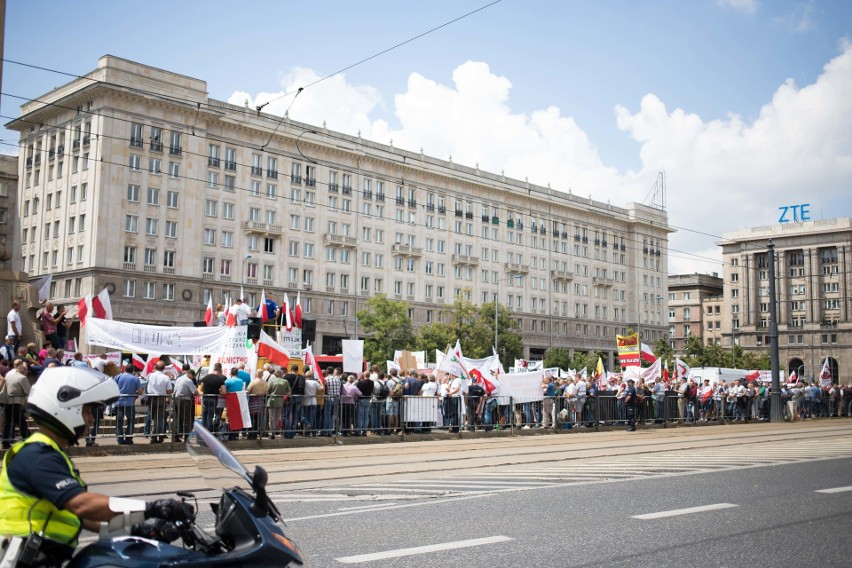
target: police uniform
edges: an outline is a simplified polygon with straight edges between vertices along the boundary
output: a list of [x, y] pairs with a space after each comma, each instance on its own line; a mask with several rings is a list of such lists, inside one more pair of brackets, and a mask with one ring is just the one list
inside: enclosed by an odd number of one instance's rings
[[26, 537], [33, 533], [44, 534], [45, 540], [41, 551], [58, 563], [71, 557], [82, 527], [81, 519], [61, 507], [75, 496], [86, 491], [86, 485], [68, 457], [54, 440], [41, 433], [35, 433], [22, 442], [15, 444], [4, 456], [0, 481], [0, 535]]
[[637, 391], [634, 384], [634, 380], [630, 379], [627, 384], [627, 388], [625, 390], [625, 395], [626, 413], [628, 421], [629, 431], [635, 431], [635, 422], [637, 398]]

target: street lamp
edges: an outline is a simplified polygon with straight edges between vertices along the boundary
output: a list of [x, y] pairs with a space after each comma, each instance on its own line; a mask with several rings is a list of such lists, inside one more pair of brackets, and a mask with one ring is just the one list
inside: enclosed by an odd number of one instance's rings
[[247, 254], [242, 262], [241, 269], [241, 280], [240, 299], [244, 301], [244, 289], [245, 273], [246, 271], [245, 266], [247, 261], [252, 258], [252, 254]]

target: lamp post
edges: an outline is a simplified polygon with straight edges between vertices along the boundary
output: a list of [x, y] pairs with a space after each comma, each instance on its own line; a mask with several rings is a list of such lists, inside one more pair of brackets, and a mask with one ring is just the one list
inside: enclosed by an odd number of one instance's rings
[[241, 280], [240, 299], [245, 301], [244, 294], [244, 287], [246, 267], [246, 262], [253, 257], [251, 254], [247, 254], [244, 258], [242, 262], [241, 269]]

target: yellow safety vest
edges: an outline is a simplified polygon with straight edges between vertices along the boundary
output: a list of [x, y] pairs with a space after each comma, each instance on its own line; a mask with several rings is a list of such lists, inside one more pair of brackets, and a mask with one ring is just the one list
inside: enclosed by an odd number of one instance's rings
[[77, 547], [77, 539], [82, 527], [81, 519], [66, 509], [60, 510], [48, 500], [23, 493], [13, 486], [8, 477], [8, 467], [15, 455], [27, 444], [42, 443], [49, 445], [63, 457], [73, 478], [84, 487], [86, 486], [77, 474], [69, 458], [52, 439], [42, 433], [35, 433], [24, 441], [16, 444], [5, 454], [0, 475], [0, 536], [28, 536], [32, 533], [44, 533], [45, 537], [73, 548]]

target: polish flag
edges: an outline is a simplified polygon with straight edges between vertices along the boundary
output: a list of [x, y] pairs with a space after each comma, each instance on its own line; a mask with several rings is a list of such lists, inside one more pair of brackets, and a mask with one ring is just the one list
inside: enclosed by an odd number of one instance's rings
[[283, 306], [285, 317], [285, 327], [288, 331], [292, 329], [293, 326], [291, 309], [287, 293], [285, 291], [284, 296]]
[[86, 321], [87, 316], [90, 311], [90, 307], [93, 295], [89, 294], [78, 301], [77, 306], [77, 317], [79, 318], [81, 326], [84, 326]]
[[208, 303], [205, 314], [204, 319], [206, 326], [213, 326], [214, 320], [214, 316], [212, 300], [212, 296], [208, 299]]
[[226, 317], [225, 326], [232, 327], [236, 326], [236, 319], [234, 314], [231, 308], [232, 308], [231, 302], [229, 297], [228, 304], [226, 311]]
[[262, 292], [260, 306], [259, 315], [262, 323], [266, 322], [270, 319], [266, 302], [265, 289]]
[[308, 345], [303, 351], [303, 357], [306, 364], [310, 365], [311, 369], [314, 373], [315, 378], [322, 384], [325, 385], [325, 379], [319, 365], [317, 363], [311, 345]]
[[110, 302], [108, 289], [105, 287], [95, 296], [91, 299], [92, 316], [102, 319], [112, 320], [113, 316]]
[[760, 371], [756, 370], [746, 374], [746, 379], [749, 381], [755, 381], [759, 379], [760, 377]]
[[650, 347], [646, 343], [641, 343], [641, 347], [640, 356], [641, 360], [650, 363], [654, 363], [657, 359]]
[[297, 297], [295, 309], [295, 313], [294, 322], [296, 327], [302, 329], [302, 310], [300, 298], [300, 292], [301, 291], [297, 292]]
[[155, 371], [155, 368], [161, 357], [161, 354], [149, 353], [144, 367], [142, 371], [142, 375], [146, 377], [151, 373]]
[[132, 355], [132, 363], [134, 367], [140, 371], [143, 371], [145, 368], [145, 361], [138, 354], [134, 353]]
[[676, 370], [676, 374], [678, 378], [686, 378], [688, 379], [691, 375], [691, 368], [684, 362], [680, 359], [676, 357], [675, 364]]
[[234, 431], [253, 427], [250, 414], [247, 395], [245, 391], [240, 391], [225, 394], [229, 430]]
[[663, 366], [662, 375], [661, 379], [663, 383], [667, 384], [669, 383], [669, 379], [668, 362], [664, 360]]
[[787, 384], [797, 384], [799, 381], [796, 371], [794, 371], [796, 370], [792, 371], [788, 378]]
[[828, 357], [826, 357], [820, 373], [821, 386], [827, 386], [831, 383], [833, 379]]
[[286, 351], [261, 329], [259, 338], [257, 342], [257, 353], [259, 357], [265, 357], [268, 362], [279, 365], [286, 368], [289, 363], [289, 357]]

